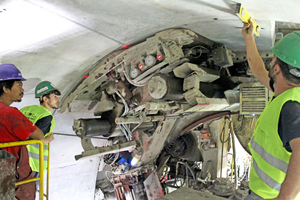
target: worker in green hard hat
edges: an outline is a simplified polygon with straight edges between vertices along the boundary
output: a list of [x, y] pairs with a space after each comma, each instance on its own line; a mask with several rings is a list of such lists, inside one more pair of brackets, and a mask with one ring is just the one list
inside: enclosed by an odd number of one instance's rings
[[249, 143], [250, 150], [252, 155], [249, 186], [250, 190], [246, 200], [263, 199], [300, 199], [300, 172], [299, 168], [300, 162], [300, 84], [300, 31], [295, 31], [290, 33], [283, 37], [271, 50], [274, 54], [269, 71], [267, 70], [256, 46], [252, 23], [245, 24], [242, 30], [242, 34], [245, 39], [248, 63], [253, 74], [261, 83], [274, 92], [272, 97], [258, 120], [251, 140]]
[[[59, 90], [55, 88], [51, 82], [47, 81], [43, 81], [36, 86], [35, 91], [35, 97], [39, 99], [41, 105], [33, 105], [24, 107], [20, 111], [33, 123], [40, 129], [43, 131], [45, 138], [49, 135], [53, 135], [52, 132], [55, 126], [55, 121], [51, 111], [58, 108], [60, 100], [59, 95], [61, 94]], [[39, 146], [36, 144], [31, 144], [27, 146], [29, 157], [29, 162], [33, 172], [35, 178], [39, 176]], [[49, 146], [47, 142], [44, 146], [44, 171], [47, 170], [49, 151]]]

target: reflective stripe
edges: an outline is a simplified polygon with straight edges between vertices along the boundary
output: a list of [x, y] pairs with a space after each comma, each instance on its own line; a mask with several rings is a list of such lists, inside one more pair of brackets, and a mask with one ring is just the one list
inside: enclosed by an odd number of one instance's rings
[[[40, 160], [39, 159], [39, 154], [34, 153], [30, 152], [28, 152], [29, 156], [30, 157], [34, 159]], [[44, 159], [42, 160], [47, 161], [48, 161], [48, 156], [44, 155]]]
[[273, 156], [264, 150], [264, 148], [258, 144], [258, 143], [254, 141], [254, 136], [251, 141], [251, 148], [254, 150], [259, 154], [260, 154], [263, 159], [271, 165], [275, 167], [285, 173], [286, 173], [288, 167], [288, 163], [285, 162]]
[[[39, 144], [38, 143], [34, 143], [32, 144], [28, 144], [36, 148], [39, 148]], [[48, 148], [49, 150], [48, 145], [42, 145], [44, 146], [44, 150], [48, 150]]]
[[263, 198], [259, 196], [252, 191], [250, 189], [249, 193], [244, 200], [259, 200], [263, 199]]
[[256, 173], [263, 182], [271, 188], [275, 190], [280, 191], [281, 185], [281, 184], [277, 182], [269, 176], [263, 171], [259, 168], [254, 158], [253, 159], [253, 165], [256, 172]]

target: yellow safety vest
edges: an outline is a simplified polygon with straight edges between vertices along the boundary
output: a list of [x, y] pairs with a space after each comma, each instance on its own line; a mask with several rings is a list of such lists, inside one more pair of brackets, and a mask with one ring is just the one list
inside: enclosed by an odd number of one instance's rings
[[[33, 105], [31, 106], [27, 106], [23, 108], [20, 110], [29, 120], [35, 124], [37, 121], [47, 116], [52, 116], [52, 119], [50, 128], [49, 132], [45, 134], [45, 136], [49, 135], [52, 132], [55, 125], [55, 121], [53, 116], [51, 112], [47, 109], [44, 107], [40, 105]], [[33, 171], [39, 172], [39, 144], [34, 143], [36, 144], [31, 144], [27, 145], [27, 147], [29, 155], [29, 162], [31, 167]], [[44, 159], [43, 157], [44, 163], [44, 170], [48, 169], [47, 168], [48, 158], [49, 153], [48, 149], [48, 144], [44, 144]]]
[[274, 99], [269, 101], [263, 112], [259, 118], [255, 127], [254, 133], [251, 140], [248, 145], [249, 145], [252, 157], [249, 186], [252, 191], [263, 198], [276, 198], [278, 195], [282, 184], [286, 176], [286, 173], [290, 158], [291, 153], [286, 150], [278, 133], [278, 127], [281, 110], [283, 105], [290, 100], [300, 102], [300, 87], [295, 87], [284, 92]]

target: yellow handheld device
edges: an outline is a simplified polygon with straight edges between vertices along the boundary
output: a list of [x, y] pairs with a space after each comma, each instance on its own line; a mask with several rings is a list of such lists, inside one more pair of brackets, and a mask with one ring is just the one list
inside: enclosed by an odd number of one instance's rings
[[236, 13], [239, 18], [245, 23], [249, 23], [251, 21], [254, 28], [254, 31], [255, 35], [259, 36], [259, 33], [261, 28], [251, 16], [249, 13], [242, 4], [238, 3], [236, 7]]

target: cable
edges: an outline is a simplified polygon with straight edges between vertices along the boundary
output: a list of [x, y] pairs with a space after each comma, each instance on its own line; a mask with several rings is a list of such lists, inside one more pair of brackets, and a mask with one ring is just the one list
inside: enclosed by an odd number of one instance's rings
[[230, 133], [232, 136], [233, 156], [234, 165], [235, 179], [235, 189], [238, 189], [238, 180], [237, 173], [236, 158], [235, 140], [234, 136], [234, 132], [232, 120], [232, 117], [229, 117], [230, 122], [229, 123]]
[[126, 70], [124, 65], [122, 65], [122, 68], [124, 72], [124, 74], [128, 82], [133, 85], [138, 87], [142, 87], [146, 85], [148, 80], [153, 77], [156, 73], [158, 73], [161, 68], [168, 63], [163, 61], [163, 62], [160, 63], [154, 66], [136, 78], [139, 78], [141, 76], [143, 79], [138, 82], [136, 82], [130, 78], [127, 71]]
[[[121, 130], [125, 135], [127, 140], [130, 141], [132, 138], [132, 133], [128, 127], [127, 124], [120, 124], [119, 126]], [[125, 116], [129, 111], [130, 110], [126, 101], [122, 95], [117, 91], [116, 92], [116, 93], [121, 99], [124, 105], [125, 109], [122, 115], [120, 116]]]
[[211, 148], [207, 147], [205, 149], [205, 145], [206, 146], [203, 142], [200, 147], [203, 151], [207, 151]]
[[[225, 132], [226, 122], [228, 118], [228, 116], [225, 116], [224, 119], [225, 120], [224, 123], [220, 136], [220, 140], [222, 144], [221, 159], [221, 167], [220, 176], [222, 179], [223, 164], [223, 158], [224, 144], [229, 140], [230, 134], [229, 134], [227, 139], [224, 141], [225, 137]], [[223, 135], [223, 140], [222, 138]]]
[[[242, 128], [243, 124], [244, 119], [243, 121], [244, 118], [244, 115], [240, 115], [238, 116], [236, 121], [239, 121], [240, 122], [239, 126], [234, 129], [238, 131]], [[241, 116], [241, 120], [240, 118]]]
[[242, 176], [239, 180], [240, 183], [246, 176], [248, 172], [249, 168], [249, 167], [248, 165], [244, 171], [243, 175]]
[[[121, 152], [116, 152], [118, 153], [114, 153], [103, 155], [103, 159], [105, 163], [111, 166], [112, 165], [118, 160], [120, 153]], [[113, 145], [118, 143], [118, 140], [116, 140], [116, 141], [112, 143], [112, 141], [111, 140], [107, 140], [105, 145], [106, 147], [110, 145]], [[109, 162], [111, 159], [112, 158], [114, 159], [110, 162]]]
[[[230, 119], [226, 116], [225, 115], [225, 120], [220, 136], [220, 140], [222, 144], [223, 142], [223, 144], [227, 142], [228, 142], [228, 141], [230, 137], [230, 136], [229, 134], [227, 138], [224, 142], [225, 136], [225, 129], [227, 122], [226, 124], [227, 120], [228, 119]], [[223, 140], [222, 138], [223, 135]]]
[[127, 124], [121, 124], [127, 133], [128, 135], [129, 140], [132, 140], [132, 133], [129, 128]]
[[188, 164], [184, 162], [178, 161], [176, 164], [176, 175], [175, 173], [176, 177], [178, 173], [178, 164], [181, 164], [185, 166], [186, 168], [187, 183], [187, 187], [188, 185], [188, 171], [187, 170], [188, 168], [191, 173], [195, 182], [196, 182], [196, 178], [195, 177], [194, 172]]
[[[54, 135], [59, 135], [66, 136], [77, 137], [78, 139], [78, 136], [76, 135], [67, 134], [61, 133], [55, 133], [53, 132]], [[89, 138], [98, 139], [107, 140], [107, 138], [102, 137], [98, 136], [100, 137], [94, 136]]]
[[[202, 55], [203, 51], [202, 49], [207, 50], [205, 51], [209, 51], [207, 48], [201, 45], [197, 45], [199, 46], [195, 46], [189, 49], [188, 54], [188, 56], [192, 56], [193, 58], [198, 58]], [[199, 55], [194, 57], [190, 54], [192, 54], [192, 50], [196, 48], [199, 48], [200, 53], [199, 54]], [[197, 49], [196, 50], [197, 53]]]
[[[170, 179], [165, 181], [164, 184], [169, 187], [176, 188], [177, 188], [177, 189], [182, 187], [182, 184], [181, 186], [177, 186], [177, 182], [175, 177], [174, 179]], [[168, 183], [172, 181], [174, 181], [175, 185], [172, 185]]]
[[133, 132], [144, 122], [146, 117], [146, 113], [142, 110], [140, 112], [140, 123], [134, 127], [134, 128], [130, 131]]
[[123, 96], [117, 91], [115, 93], [120, 97], [123, 103], [123, 104], [125, 107], [124, 114], [123, 112], [122, 116], [126, 115], [126, 114], [129, 110], [128, 104], [127, 103]]
[[121, 130], [124, 134], [128, 142], [130, 140], [128, 135], [127, 132], [123, 126], [125, 124], [119, 124], [119, 126]]

